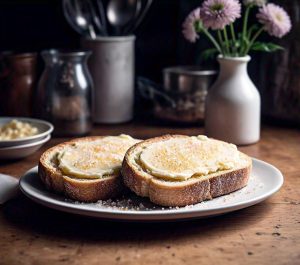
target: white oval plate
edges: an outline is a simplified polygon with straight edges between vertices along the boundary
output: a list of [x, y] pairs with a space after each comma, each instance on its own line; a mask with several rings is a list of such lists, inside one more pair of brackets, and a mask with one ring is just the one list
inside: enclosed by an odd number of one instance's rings
[[39, 133], [35, 135], [19, 139], [7, 140], [0, 140], [0, 148], [5, 147], [9, 147], [27, 144], [34, 142], [39, 141], [45, 138], [45, 136], [51, 134], [54, 128], [52, 124], [43, 120], [29, 118], [17, 117], [4, 117], [0, 118], [0, 127], [14, 119], [15, 119], [22, 122], [26, 122], [35, 127], [38, 129]]
[[195, 218], [200, 218], [218, 215], [230, 212], [251, 206], [260, 202], [266, 199], [279, 190], [283, 183], [283, 177], [280, 171], [272, 165], [257, 159], [253, 159], [253, 170], [248, 185], [244, 188], [240, 190], [224, 196], [190, 206], [178, 208], [165, 208], [151, 204], [148, 200], [134, 196], [130, 199], [110, 200], [105, 202], [91, 203], [82, 203], [69, 200], [62, 196], [48, 191], [40, 180], [37, 171], [37, 167], [32, 168], [20, 179], [20, 188], [24, 194], [33, 200], [45, 206], [66, 212], [93, 217], [120, 220], [140, 220], [144, 221], [175, 220]]
[[38, 141], [31, 142], [26, 144], [9, 147], [6, 147], [0, 148], [0, 160], [17, 159], [24, 158], [32, 154], [38, 150], [43, 144], [50, 140], [51, 136], [52, 135], [47, 135], [47, 136], [43, 138]]

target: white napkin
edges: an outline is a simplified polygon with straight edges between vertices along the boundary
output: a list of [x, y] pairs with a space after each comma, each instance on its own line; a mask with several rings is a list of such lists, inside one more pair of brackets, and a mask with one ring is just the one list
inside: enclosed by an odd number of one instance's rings
[[0, 204], [3, 204], [9, 200], [16, 196], [19, 190], [18, 185], [18, 179], [8, 175], [0, 174]]

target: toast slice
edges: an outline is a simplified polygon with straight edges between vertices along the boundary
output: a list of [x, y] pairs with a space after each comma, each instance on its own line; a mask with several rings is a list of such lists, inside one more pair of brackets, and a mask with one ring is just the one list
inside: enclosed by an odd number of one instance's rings
[[119, 136], [100, 136], [80, 138], [63, 143], [53, 147], [44, 152], [40, 158], [38, 168], [39, 176], [48, 189], [63, 194], [67, 197], [82, 202], [93, 202], [108, 199], [117, 196], [123, 191], [124, 187], [120, 174], [120, 170], [123, 158], [128, 148], [139, 141], [123, 134]]
[[207, 200], [233, 192], [246, 186], [249, 178], [252, 166], [252, 162], [251, 158], [237, 150], [236, 146], [218, 140], [210, 139], [205, 136], [192, 137], [180, 135], [165, 135], [140, 142], [129, 149], [126, 154], [122, 166], [122, 176], [125, 185], [138, 195], [144, 197], [148, 197], [154, 203], [164, 206], [183, 206], [195, 204], [202, 201]]

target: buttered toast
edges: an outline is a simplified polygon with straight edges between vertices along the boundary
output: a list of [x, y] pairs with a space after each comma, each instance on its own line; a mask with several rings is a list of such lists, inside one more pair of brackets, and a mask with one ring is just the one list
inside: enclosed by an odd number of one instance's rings
[[120, 170], [125, 153], [132, 146], [140, 141], [126, 135], [119, 136], [102, 136], [80, 138], [54, 146], [42, 154], [39, 162], [38, 171], [40, 177], [48, 189], [61, 193], [70, 198], [78, 201], [87, 202], [91, 202], [108, 199], [116, 196], [120, 194], [124, 188], [120, 174]]
[[140, 142], [129, 149], [126, 153], [122, 167], [122, 173], [124, 184], [139, 196], [148, 197], [153, 202], [159, 205], [166, 206], [184, 206], [193, 204], [227, 194], [246, 186], [250, 175], [252, 164], [251, 158], [244, 154], [238, 151], [235, 145], [201, 136], [166, 135]]

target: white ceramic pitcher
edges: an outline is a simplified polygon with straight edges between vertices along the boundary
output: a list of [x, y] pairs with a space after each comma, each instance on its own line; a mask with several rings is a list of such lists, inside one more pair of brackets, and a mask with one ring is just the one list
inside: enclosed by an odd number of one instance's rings
[[220, 64], [220, 73], [218, 79], [210, 89], [207, 96], [206, 101], [205, 126], [206, 134], [210, 137], [233, 143], [239, 145], [244, 145], [256, 143], [260, 138], [260, 115], [261, 101], [259, 93], [257, 89], [249, 77], [247, 70], [247, 65], [251, 58], [251, 56], [227, 58], [219, 55], [218, 60]]

